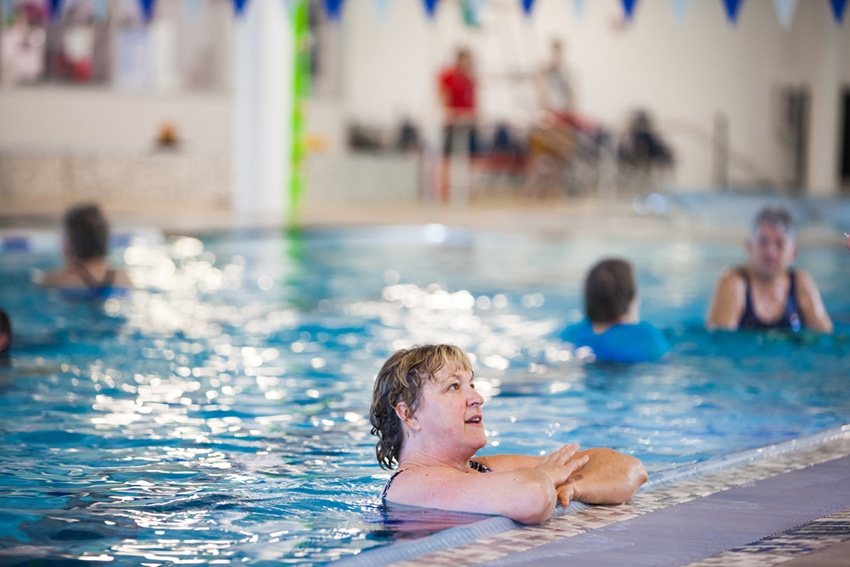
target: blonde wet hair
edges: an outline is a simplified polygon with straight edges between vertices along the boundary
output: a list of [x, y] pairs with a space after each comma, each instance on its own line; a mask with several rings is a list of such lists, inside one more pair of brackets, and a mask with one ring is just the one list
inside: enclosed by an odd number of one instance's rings
[[445, 344], [436, 345], [423, 345], [397, 351], [389, 357], [380, 370], [375, 381], [370, 413], [371, 433], [379, 438], [376, 447], [377, 460], [382, 468], [391, 469], [398, 461], [404, 438], [403, 422], [396, 413], [396, 406], [403, 401], [409, 410], [408, 417], [412, 417], [418, 406], [423, 385], [447, 364], [456, 363], [460, 369], [473, 373], [471, 362], [463, 350], [456, 346]]

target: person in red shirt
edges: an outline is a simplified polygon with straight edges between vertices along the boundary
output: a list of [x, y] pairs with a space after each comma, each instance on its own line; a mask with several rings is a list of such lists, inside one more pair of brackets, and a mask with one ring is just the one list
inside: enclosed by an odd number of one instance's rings
[[[468, 48], [460, 48], [457, 52], [454, 64], [441, 72], [438, 78], [438, 87], [443, 110], [444, 121], [443, 138], [443, 154], [447, 158], [453, 154], [465, 153], [472, 157], [476, 156], [480, 148], [476, 131], [477, 109], [477, 81], [474, 73], [472, 55]], [[447, 196], [447, 166], [443, 167], [442, 198]]]

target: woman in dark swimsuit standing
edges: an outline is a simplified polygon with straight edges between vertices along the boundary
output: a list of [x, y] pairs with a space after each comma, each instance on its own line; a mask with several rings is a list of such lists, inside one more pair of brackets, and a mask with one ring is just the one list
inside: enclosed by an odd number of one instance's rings
[[124, 271], [110, 267], [108, 260], [109, 224], [96, 204], [85, 204], [68, 209], [63, 219], [63, 254], [65, 265], [61, 268], [45, 273], [39, 282], [46, 286], [85, 290], [93, 298], [109, 295], [109, 291], [119, 288], [129, 288], [134, 285]]
[[707, 327], [713, 329], [737, 330], [742, 329], [764, 330], [775, 329], [798, 331], [803, 328], [822, 333], [832, 333], [832, 322], [824, 306], [817, 286], [807, 272], [791, 268], [797, 252], [795, 231], [791, 215], [786, 209], [766, 207], [754, 219], [752, 230], [745, 243], [748, 259], [747, 264], [726, 270], [719, 278], [708, 314]]
[[474, 456], [486, 443], [481, 407], [484, 400], [475, 389], [470, 361], [460, 348], [450, 345], [425, 345], [395, 352], [385, 363], [376, 378], [370, 415], [372, 433], [379, 438], [376, 449], [378, 461], [385, 468], [399, 467], [381, 492], [384, 502], [454, 511], [501, 515], [523, 523], [539, 523], [549, 518], [558, 503], [566, 506], [572, 499], [595, 504], [617, 504], [629, 501], [648, 476], [639, 459], [607, 449], [594, 449], [578, 452], [578, 445], [568, 444], [546, 456], [502, 455]]

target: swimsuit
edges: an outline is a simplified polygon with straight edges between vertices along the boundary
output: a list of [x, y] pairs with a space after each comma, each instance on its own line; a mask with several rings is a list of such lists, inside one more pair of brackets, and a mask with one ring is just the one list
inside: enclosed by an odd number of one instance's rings
[[797, 332], [802, 328], [803, 324], [796, 298], [796, 277], [793, 268], [789, 268], [788, 273], [790, 283], [785, 308], [780, 318], [773, 322], [762, 321], [755, 312], [751, 295], [751, 286], [749, 276], [743, 268], [737, 271], [744, 278], [746, 287], [745, 298], [745, 307], [739, 323], [739, 329], [764, 330], [770, 330], [777, 329]]
[[101, 300], [118, 295], [122, 295], [126, 290], [123, 288], [114, 286], [114, 282], [116, 275], [116, 269], [108, 269], [105, 274], [103, 279], [99, 281], [93, 277], [90, 271], [81, 263], [75, 264], [75, 271], [86, 286], [83, 288], [62, 288], [61, 293], [65, 299], [76, 301], [82, 301]]
[[116, 273], [115, 269], [108, 269], [105, 274], [103, 280], [99, 281], [96, 280], [91, 273], [81, 262], [76, 265], [76, 271], [85, 284], [88, 289], [96, 289], [111, 288], [113, 285]]
[[[398, 469], [388, 480], [383, 489], [380, 497], [382, 505], [386, 505], [386, 497], [389, 489], [395, 479], [398, 475], [407, 469]], [[470, 468], [482, 473], [488, 473], [493, 471], [490, 469], [484, 465], [476, 461], [469, 461]]]

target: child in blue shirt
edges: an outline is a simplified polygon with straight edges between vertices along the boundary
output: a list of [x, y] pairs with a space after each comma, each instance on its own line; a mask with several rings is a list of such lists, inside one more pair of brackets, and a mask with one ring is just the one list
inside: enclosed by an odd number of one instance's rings
[[585, 304], [586, 318], [579, 323], [569, 326], [560, 333], [560, 338], [576, 347], [589, 347], [597, 360], [620, 362], [634, 362], [657, 361], [671, 349], [668, 341], [658, 328], [649, 323], [639, 321], [637, 292], [633, 268], [629, 262], [619, 259], [606, 259], [596, 264], [587, 275], [585, 282]]

